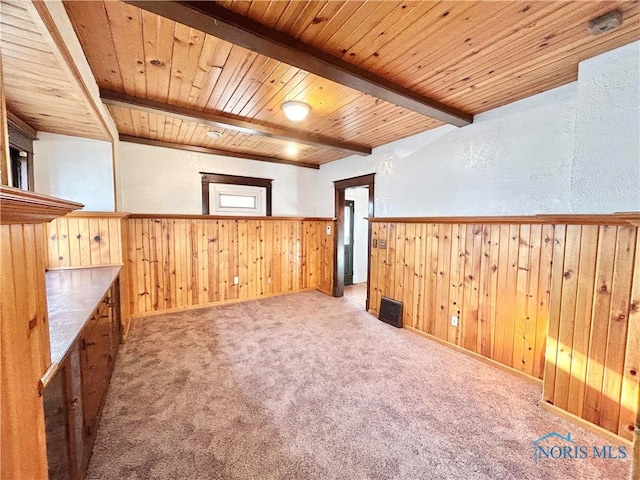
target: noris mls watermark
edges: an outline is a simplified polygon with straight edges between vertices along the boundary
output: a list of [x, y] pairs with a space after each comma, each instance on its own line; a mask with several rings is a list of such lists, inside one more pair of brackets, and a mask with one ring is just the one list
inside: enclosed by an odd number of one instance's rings
[[598, 445], [585, 445], [577, 444], [573, 439], [570, 432], [565, 435], [555, 432], [551, 432], [533, 441], [534, 453], [534, 462], [543, 461], [574, 460], [594, 459], [609, 460], [622, 460], [627, 458], [628, 454], [625, 446], [611, 445], [606, 444]]

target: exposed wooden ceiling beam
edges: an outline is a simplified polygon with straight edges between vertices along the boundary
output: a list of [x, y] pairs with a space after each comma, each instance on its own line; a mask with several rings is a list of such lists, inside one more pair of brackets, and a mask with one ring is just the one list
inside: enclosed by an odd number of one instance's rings
[[204, 124], [220, 128], [238, 131], [249, 134], [256, 135], [323, 148], [330, 148], [346, 152], [350, 154], [365, 155], [371, 155], [371, 148], [348, 143], [344, 143], [325, 137], [298, 131], [271, 127], [219, 114], [209, 113], [163, 103], [151, 100], [139, 98], [116, 92], [100, 89], [100, 96], [105, 104], [134, 109], [156, 114], [169, 116], [186, 121]]
[[253, 20], [226, 9], [215, 2], [187, 1], [145, 1], [125, 0], [125, 2], [216, 37], [346, 86], [443, 122], [457, 126], [464, 126], [473, 122], [473, 116], [395, 84], [379, 76], [311, 46], [307, 45], [292, 37], [265, 26]]
[[168, 142], [139, 137], [120, 134], [119, 139], [120, 141], [182, 150], [198, 153], [212, 154], [230, 157], [268, 162], [273, 163], [283, 164], [306, 168], [319, 169], [319, 165], [309, 163], [290, 160], [248, 153], [242, 153], [231, 151]]

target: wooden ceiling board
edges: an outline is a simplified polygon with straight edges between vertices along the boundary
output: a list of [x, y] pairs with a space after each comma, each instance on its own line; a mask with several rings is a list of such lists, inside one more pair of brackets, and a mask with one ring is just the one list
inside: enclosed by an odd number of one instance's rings
[[164, 142], [198, 146], [273, 157], [298, 161], [319, 165], [343, 157], [344, 153], [295, 143], [298, 149], [298, 154], [294, 156], [288, 155], [285, 148], [293, 143], [256, 135], [252, 135], [232, 130], [218, 129], [223, 135], [219, 138], [214, 140], [205, 134], [211, 130], [211, 126], [186, 121], [168, 116], [159, 115], [113, 105], [108, 106], [120, 134], [136, 137], [147, 138]]
[[40, 131], [93, 138], [104, 140], [111, 140], [108, 131], [87, 96], [80, 83], [63, 59], [65, 54], [59, 51], [51, 32], [47, 28], [36, 7], [30, 2], [11, 0], [3, 0], [0, 6], [0, 48], [2, 55], [4, 78], [3, 86], [5, 91], [7, 108], [34, 128]]
[[[516, 68], [502, 71], [489, 79], [478, 82], [471, 82], [467, 85], [448, 90], [444, 98], [447, 103], [454, 105], [464, 105], [475, 111], [481, 112], [491, 108], [495, 108], [531, 95], [574, 81], [577, 76], [577, 64], [569, 64], [555, 51], [522, 63]], [[561, 51], [574, 58], [579, 62], [607, 51], [612, 41], [623, 45], [638, 39], [636, 31], [614, 30], [608, 38], [601, 37], [590, 43], [586, 44], [579, 40], [564, 45]], [[640, 23], [640, 15], [636, 14], [628, 21]], [[522, 88], [514, 84], [514, 77], [527, 87]], [[489, 102], [492, 97], [500, 99]], [[541, 59], [545, 61], [541, 66]]]
[[[411, 90], [462, 111], [476, 114], [576, 80], [578, 62], [640, 38], [640, 9], [638, 1], [570, 2], [349, 1], [284, 1], [244, 0], [216, 2], [224, 7]], [[64, 3], [100, 87], [201, 112], [222, 113], [266, 126], [293, 128], [373, 148], [439, 126], [444, 123], [373, 97], [122, 2], [108, 1], [69, 1]], [[116, 123], [140, 136], [169, 141], [186, 141], [213, 148], [204, 126], [147, 113], [135, 120], [121, 111]], [[274, 154], [282, 142], [229, 131], [216, 146]], [[623, 12], [623, 25], [598, 37], [587, 33], [587, 21], [617, 7]], [[284, 117], [280, 104], [291, 99], [307, 101], [313, 109], [307, 119], [295, 125]], [[320, 163], [345, 156], [344, 152], [305, 147], [305, 161]]]
[[[325, 17], [322, 10], [311, 20], [298, 18], [293, 29], [253, 15], [249, 8], [247, 15], [254, 20], [300, 39], [308, 44], [415, 91], [457, 108], [475, 114], [524, 97], [500, 98], [499, 91], [494, 95], [485, 90], [481, 108], [471, 108], [464, 100], [450, 104], [448, 92], [464, 90], [474, 81], [489, 82], [503, 71], [508, 72], [513, 91], [528, 92], [539, 90], [544, 85], [529, 75], [519, 75], [519, 66], [537, 60], [536, 68], [542, 68], [550, 61], [560, 70], [565, 71], [565, 65], [574, 67], [574, 76], [556, 75], [556, 83], [543, 82], [546, 89], [575, 80], [577, 76], [577, 64], [585, 58], [571, 55], [565, 46], [577, 41], [586, 45], [598, 42], [603, 48], [590, 51], [595, 55], [640, 38], [640, 23], [637, 19], [638, 2], [371, 2], [327, 2], [324, 7], [329, 12]], [[595, 37], [587, 32], [587, 21], [618, 7], [623, 13], [623, 25], [614, 31]], [[364, 23], [353, 22], [360, 11], [365, 11], [370, 15]], [[237, 12], [242, 2], [228, 1], [222, 5]], [[279, 10], [288, 10], [287, 2], [279, 2]], [[249, 5], [263, 2], [255, 1]]]
[[[510, 42], [510, 36], [506, 36], [491, 45], [491, 51], [486, 51], [481, 48], [476, 48], [477, 55], [458, 60], [457, 64], [442, 72], [423, 80], [429, 84], [432, 94], [441, 98], [446, 91], [474, 81], [491, 82], [502, 73], [507, 73], [511, 76], [518, 73], [529, 64], [535, 63], [541, 69], [550, 63], [559, 60], [561, 65], [572, 65], [575, 71], [574, 81], [577, 76], [577, 70], [578, 58], [571, 55], [572, 61], [567, 63], [566, 47], [576, 43], [583, 43], [585, 32], [584, 24], [576, 25], [571, 29], [560, 31], [562, 21], [558, 18], [557, 23], [552, 25], [552, 30], [558, 33], [549, 33], [544, 36], [529, 27], [529, 32], [522, 35], [517, 48], [509, 48]], [[608, 45], [626, 30], [618, 29], [601, 37], [593, 37], [590, 44], [604, 42]], [[594, 6], [589, 4], [585, 6], [584, 11], [593, 12]], [[527, 85], [519, 78], [518, 85], [522, 87]], [[561, 8], [556, 12], [561, 14]]]
[[[341, 139], [356, 138], [358, 144], [373, 146], [410, 135], [439, 123], [417, 114], [410, 119], [409, 111], [263, 56], [119, 2], [70, 2], [65, 4], [92, 65], [92, 58], [100, 56], [117, 59], [122, 86], [120, 91], [142, 98], [158, 99], [174, 105], [187, 106], [195, 110], [231, 113], [264, 125], [280, 125], [297, 128]], [[312, 104], [312, 112], [306, 120], [295, 125], [286, 119], [280, 107], [283, 102], [292, 99], [302, 99]], [[384, 136], [370, 134], [370, 130], [387, 122], [389, 114], [401, 118], [400, 111], [407, 112], [407, 123], [402, 136], [388, 134]], [[99, 65], [95, 72], [99, 85], [114, 85], [104, 68]], [[128, 42], [84, 42], [85, 35], [95, 38], [127, 38]], [[160, 37], [165, 38], [169, 32], [173, 32], [174, 42], [160, 46]], [[138, 78], [147, 78], [145, 87]], [[128, 67], [123, 69], [123, 62], [128, 62]], [[344, 119], [349, 119], [342, 125], [338, 125]]]

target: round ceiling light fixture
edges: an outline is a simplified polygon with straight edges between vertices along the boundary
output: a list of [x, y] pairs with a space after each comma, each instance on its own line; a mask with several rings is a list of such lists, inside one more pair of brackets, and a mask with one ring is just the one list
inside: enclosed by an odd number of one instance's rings
[[311, 108], [307, 103], [300, 101], [288, 101], [283, 103], [281, 108], [288, 119], [292, 121], [297, 122], [302, 120], [306, 117], [309, 112]]
[[285, 148], [285, 152], [288, 156], [293, 157], [295, 157], [298, 153], [299, 152], [299, 148], [294, 144], [290, 144]]
[[222, 133], [217, 131], [208, 131], [206, 135], [211, 138], [213, 139], [217, 139], [221, 137], [222, 135]]

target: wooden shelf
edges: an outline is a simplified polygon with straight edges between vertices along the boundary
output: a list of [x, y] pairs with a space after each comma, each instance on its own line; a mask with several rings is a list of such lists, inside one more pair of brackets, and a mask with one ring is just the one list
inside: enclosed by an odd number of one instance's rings
[[72, 211], [82, 208], [82, 204], [18, 189], [10, 187], [2, 186], [0, 189], [0, 224], [4, 225], [11, 224], [28, 224], [47, 223], [58, 217], [63, 216]]

